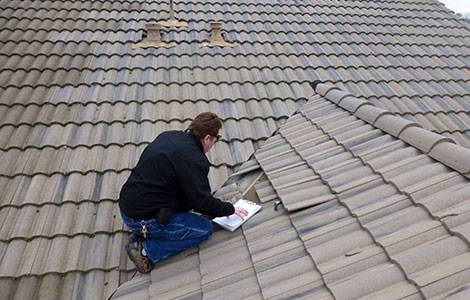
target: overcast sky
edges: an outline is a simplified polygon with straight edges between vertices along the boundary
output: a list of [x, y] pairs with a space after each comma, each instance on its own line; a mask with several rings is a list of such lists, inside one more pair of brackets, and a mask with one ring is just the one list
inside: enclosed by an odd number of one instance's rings
[[445, 4], [446, 7], [452, 10], [456, 13], [465, 13], [470, 12], [470, 0], [438, 0]]

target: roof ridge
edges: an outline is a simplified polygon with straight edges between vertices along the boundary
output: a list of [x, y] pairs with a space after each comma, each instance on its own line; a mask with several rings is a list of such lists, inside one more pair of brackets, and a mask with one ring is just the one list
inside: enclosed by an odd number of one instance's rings
[[409, 121], [387, 110], [379, 108], [367, 101], [359, 99], [351, 94], [347, 93], [336, 87], [318, 82], [313, 82], [314, 91], [326, 99], [349, 111], [355, 116], [377, 128], [386, 132], [423, 152], [432, 158], [457, 171], [466, 177], [470, 179], [470, 149], [457, 145], [452, 139], [425, 129], [418, 123]]

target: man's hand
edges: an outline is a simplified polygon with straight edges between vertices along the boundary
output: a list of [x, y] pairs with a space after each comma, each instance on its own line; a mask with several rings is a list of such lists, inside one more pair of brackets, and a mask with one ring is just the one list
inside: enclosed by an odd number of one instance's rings
[[248, 214], [248, 211], [243, 208], [235, 206], [234, 209], [235, 207], [235, 211], [234, 215], [235, 214], [241, 218], [243, 221], [244, 219]]

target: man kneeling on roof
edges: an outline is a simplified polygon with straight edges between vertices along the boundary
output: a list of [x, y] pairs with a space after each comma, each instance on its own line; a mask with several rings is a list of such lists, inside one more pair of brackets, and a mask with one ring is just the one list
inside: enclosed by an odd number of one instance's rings
[[129, 257], [135, 264], [139, 272], [146, 273], [151, 271], [154, 263], [167, 259], [186, 249], [196, 245], [208, 239], [212, 234], [212, 224], [208, 218], [189, 211], [192, 210], [213, 217], [228, 216], [235, 213], [242, 218], [247, 215], [247, 211], [211, 196], [211, 191], [207, 177], [209, 170], [210, 164], [205, 154], [210, 150], [220, 137], [219, 132], [223, 124], [215, 113], [206, 112], [198, 115], [191, 123], [188, 129], [183, 131], [167, 131], [162, 133], [150, 144], [144, 150], [137, 164], [132, 170], [127, 182], [123, 185], [120, 195], [119, 204], [123, 221], [133, 232], [125, 248]]

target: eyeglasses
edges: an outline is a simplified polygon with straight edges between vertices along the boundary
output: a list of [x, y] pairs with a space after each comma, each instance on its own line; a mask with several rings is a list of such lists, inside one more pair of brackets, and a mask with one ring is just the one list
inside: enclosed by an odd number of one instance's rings
[[219, 134], [217, 136], [213, 136], [216, 137], [216, 141], [214, 142], [218, 142], [222, 136]]

